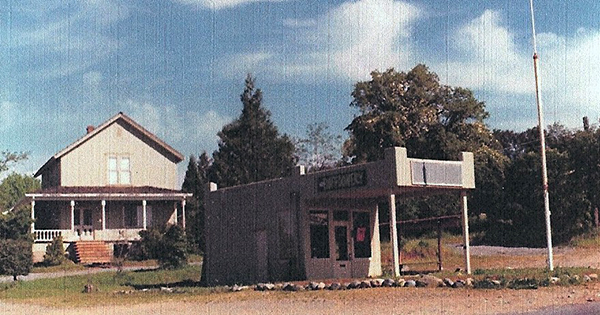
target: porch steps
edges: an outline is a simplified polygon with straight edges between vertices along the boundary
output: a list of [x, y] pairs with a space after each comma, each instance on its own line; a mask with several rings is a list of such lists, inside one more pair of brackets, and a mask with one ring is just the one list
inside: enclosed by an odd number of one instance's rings
[[75, 258], [76, 262], [83, 264], [93, 264], [95, 263], [100, 264], [111, 263], [112, 259], [112, 254], [109, 247], [105, 242], [101, 241], [78, 241], [73, 244], [74, 248]]

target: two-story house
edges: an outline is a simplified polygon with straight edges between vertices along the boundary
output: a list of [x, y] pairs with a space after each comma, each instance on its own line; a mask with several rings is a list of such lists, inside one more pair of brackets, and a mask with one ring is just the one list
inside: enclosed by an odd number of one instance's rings
[[[185, 210], [186, 198], [190, 198], [192, 194], [184, 193], [177, 189], [177, 175], [176, 164], [183, 160], [183, 155], [127, 116], [121, 112], [97, 127], [88, 126], [85, 135], [53, 156], [36, 172], [35, 177], [42, 176], [42, 190], [25, 195], [31, 206], [31, 214], [34, 222], [30, 228], [35, 237], [34, 250], [34, 261], [41, 261], [47, 245], [55, 236], [61, 236], [66, 244], [80, 251], [86, 246], [97, 252], [107, 249], [108, 254], [112, 252], [112, 244], [130, 243], [139, 240], [139, 232], [148, 228], [178, 224], [185, 228]], [[78, 257], [79, 261], [86, 263], [110, 261], [110, 255], [97, 255], [88, 258]]]

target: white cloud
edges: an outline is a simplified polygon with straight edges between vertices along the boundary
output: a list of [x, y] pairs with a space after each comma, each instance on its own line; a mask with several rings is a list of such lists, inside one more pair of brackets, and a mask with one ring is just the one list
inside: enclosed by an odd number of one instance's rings
[[[516, 119], [508, 125], [530, 126], [535, 124], [535, 102], [534, 98], [535, 84], [533, 73], [532, 46], [517, 46], [514, 34], [505, 26], [499, 12], [486, 10], [482, 15], [459, 28], [451, 37], [452, 47], [457, 54], [453, 55], [447, 64], [433, 65], [434, 69], [448, 69], [449, 84], [467, 87], [481, 92], [489, 104], [502, 111], [497, 114]], [[578, 29], [572, 36], [562, 36], [552, 33], [541, 33], [537, 35], [542, 98], [547, 123], [555, 121], [574, 127], [581, 126], [581, 116], [589, 116], [592, 121], [597, 120], [600, 115], [600, 64], [594, 61], [600, 60], [600, 30]], [[529, 96], [530, 104], [523, 104], [524, 96]], [[526, 119], [530, 122], [519, 121]]]
[[447, 65], [450, 80], [452, 84], [471, 88], [498, 92], [527, 93], [534, 91], [532, 68], [532, 63], [530, 55], [518, 50], [514, 40], [514, 35], [503, 25], [500, 14], [496, 11], [486, 10], [481, 16], [469, 22], [453, 34], [451, 38], [451, 46], [457, 53], [457, 60], [450, 60]]
[[217, 143], [217, 132], [227, 123], [232, 120], [230, 117], [224, 116], [213, 110], [209, 110], [202, 113], [194, 111], [188, 111], [182, 112], [171, 106], [154, 104], [147, 102], [141, 102], [130, 100], [119, 104], [125, 114], [131, 117], [145, 128], [176, 148], [181, 151], [194, 153], [201, 148], [215, 148]]
[[18, 10], [29, 13], [28, 18], [34, 21], [36, 27], [32, 29], [25, 25], [17, 25], [13, 27], [15, 45], [33, 58], [47, 60], [42, 66], [36, 67], [35, 63], [24, 71], [27, 75], [35, 77], [50, 78], [65, 76], [84, 71], [90, 67], [103, 61], [122, 46], [122, 42], [104, 33], [114, 24], [125, 19], [130, 15], [128, 7], [112, 0], [101, 0], [85, 1], [81, 0], [66, 5], [60, 2], [45, 1], [32, 8]]
[[282, 2], [288, 0], [174, 0], [177, 2], [188, 5], [192, 5], [208, 9], [216, 10], [232, 8], [234, 7], [251, 3], [262, 2]]
[[[345, 3], [314, 19], [301, 20], [293, 19], [286, 20], [282, 23], [289, 28], [290, 35], [298, 39], [297, 43], [289, 43], [297, 49], [286, 49], [285, 53], [273, 50], [262, 54], [265, 58], [253, 64], [238, 55], [220, 59], [219, 64], [221, 69], [249, 69], [254, 73], [267, 72], [269, 77], [288, 79], [304, 79], [314, 82], [333, 78], [353, 81], [369, 78], [370, 72], [376, 69], [383, 70], [392, 67], [403, 69], [412, 67], [413, 47], [410, 38], [413, 25], [420, 15], [421, 10], [415, 6], [406, 2], [389, 0], [363, 0]], [[236, 77], [244, 74], [237, 70]], [[249, 58], [257, 53], [248, 53]]]

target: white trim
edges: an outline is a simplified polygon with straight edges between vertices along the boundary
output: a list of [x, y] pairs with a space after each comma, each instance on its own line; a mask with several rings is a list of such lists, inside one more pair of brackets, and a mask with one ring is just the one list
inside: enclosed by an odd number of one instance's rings
[[101, 200], [101, 204], [102, 218], [102, 230], [106, 230], [106, 200], [102, 199], [104, 200]]
[[75, 201], [73, 200], [70, 201], [71, 213], [71, 231], [74, 231], [75, 227], [74, 223], [75, 207]]
[[32, 218], [31, 227], [31, 233], [34, 233], [35, 229], [35, 199], [32, 199], [31, 204], [31, 220]]
[[142, 227], [145, 231], [147, 228], [147, 202], [146, 200], [142, 200], [142, 209], [143, 225]]

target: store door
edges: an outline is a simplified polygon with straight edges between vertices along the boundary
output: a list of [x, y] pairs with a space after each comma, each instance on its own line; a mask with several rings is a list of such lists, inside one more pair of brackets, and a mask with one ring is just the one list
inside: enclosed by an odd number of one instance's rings
[[333, 264], [333, 272], [335, 278], [352, 278], [352, 259], [351, 246], [350, 223], [349, 212], [345, 211], [334, 211], [334, 221], [332, 231], [332, 237], [334, 253], [333, 257], [335, 260]]

